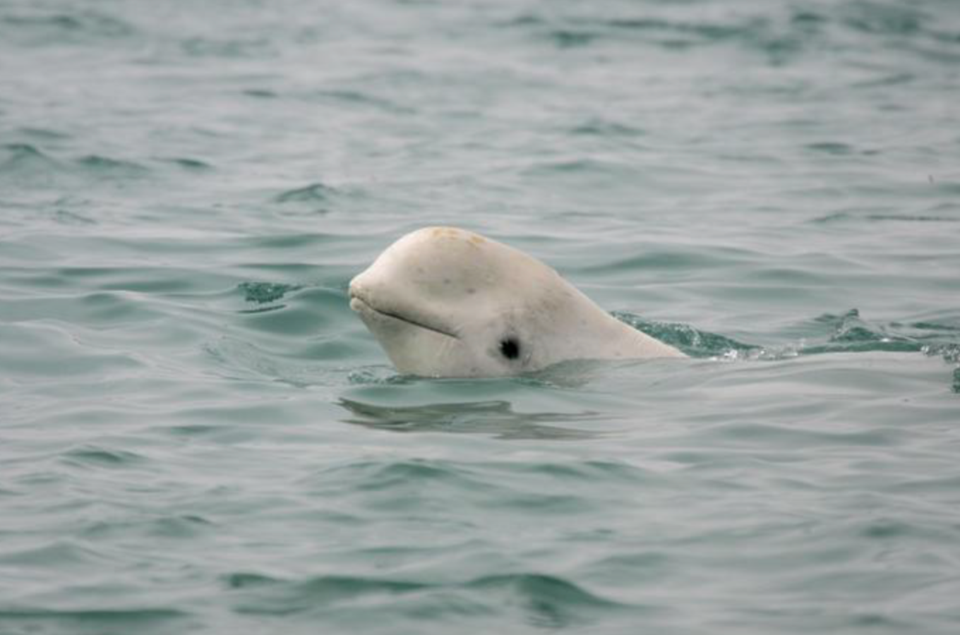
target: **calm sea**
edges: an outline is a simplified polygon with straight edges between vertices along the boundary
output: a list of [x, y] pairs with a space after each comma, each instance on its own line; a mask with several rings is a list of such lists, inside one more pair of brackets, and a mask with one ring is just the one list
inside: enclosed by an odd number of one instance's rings
[[[956, 634], [960, 626], [960, 6], [955, 0], [607, 0], [360, 0], [353, 2], [293, 0], [0, 0], [0, 635], [599, 633], [741, 634]], [[432, 223], [462, 226], [514, 245], [546, 261], [617, 317], [688, 351], [691, 360], [564, 364], [535, 376], [496, 380], [429, 380], [399, 376], [347, 304], [346, 283], [401, 234]]]

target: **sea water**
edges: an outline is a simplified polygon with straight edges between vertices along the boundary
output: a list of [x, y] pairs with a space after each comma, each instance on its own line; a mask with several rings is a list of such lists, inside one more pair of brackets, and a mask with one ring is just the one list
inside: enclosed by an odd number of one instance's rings
[[[960, 4], [952, 0], [408, 1], [206, 0], [1, 0], [0, 5], [0, 634], [367, 633], [944, 633], [960, 633]], [[433, 223], [466, 227], [511, 244], [546, 262], [617, 317], [686, 351], [692, 359], [619, 363], [571, 362], [532, 376], [488, 381], [400, 377], [348, 306], [347, 282], [401, 234]]]

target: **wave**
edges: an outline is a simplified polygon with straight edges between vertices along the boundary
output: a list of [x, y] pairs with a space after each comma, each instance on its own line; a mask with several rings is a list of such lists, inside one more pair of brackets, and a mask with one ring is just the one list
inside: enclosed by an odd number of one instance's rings
[[916, 352], [939, 356], [951, 363], [960, 362], [960, 318], [948, 317], [941, 321], [922, 320], [907, 322], [876, 323], [863, 319], [856, 308], [837, 314], [824, 314], [800, 324], [798, 328], [804, 335], [801, 340], [778, 346], [764, 346], [742, 342], [725, 336], [700, 330], [686, 324], [647, 320], [629, 313], [615, 312], [615, 317], [639, 330], [679, 348], [692, 357], [705, 358], [712, 357], [766, 359], [780, 359], [802, 355], [847, 352]]
[[530, 572], [492, 574], [458, 582], [441, 582], [344, 575], [324, 575], [297, 580], [288, 580], [258, 573], [238, 572], [225, 575], [223, 580], [225, 587], [244, 596], [234, 609], [241, 613], [284, 615], [299, 613], [318, 613], [344, 604], [355, 606], [360, 602], [368, 610], [402, 611], [405, 602], [422, 603], [435, 600], [438, 611], [459, 611], [469, 604], [471, 613], [497, 614], [507, 607], [519, 609], [528, 623], [542, 627], [557, 628], [589, 622], [591, 617], [598, 616], [617, 610], [641, 609], [605, 598], [561, 576]]

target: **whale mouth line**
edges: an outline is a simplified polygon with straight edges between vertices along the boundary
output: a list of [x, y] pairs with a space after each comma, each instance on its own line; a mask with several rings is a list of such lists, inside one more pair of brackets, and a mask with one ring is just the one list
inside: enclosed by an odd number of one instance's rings
[[450, 331], [429, 325], [400, 314], [375, 307], [365, 300], [355, 295], [351, 295], [350, 307], [355, 311], [366, 310], [377, 315], [405, 323], [409, 325], [455, 339], [459, 339], [459, 336]]

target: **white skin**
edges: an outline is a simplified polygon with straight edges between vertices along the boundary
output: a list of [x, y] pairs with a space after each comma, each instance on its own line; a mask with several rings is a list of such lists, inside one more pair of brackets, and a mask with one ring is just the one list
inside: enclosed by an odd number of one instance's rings
[[555, 270], [519, 250], [462, 229], [434, 227], [418, 230], [400, 238], [350, 283], [351, 308], [359, 314], [400, 373], [436, 377], [483, 377], [511, 375], [539, 370], [552, 364], [571, 359], [619, 359], [665, 357], [684, 357], [683, 353], [616, 320], [561, 277]]

